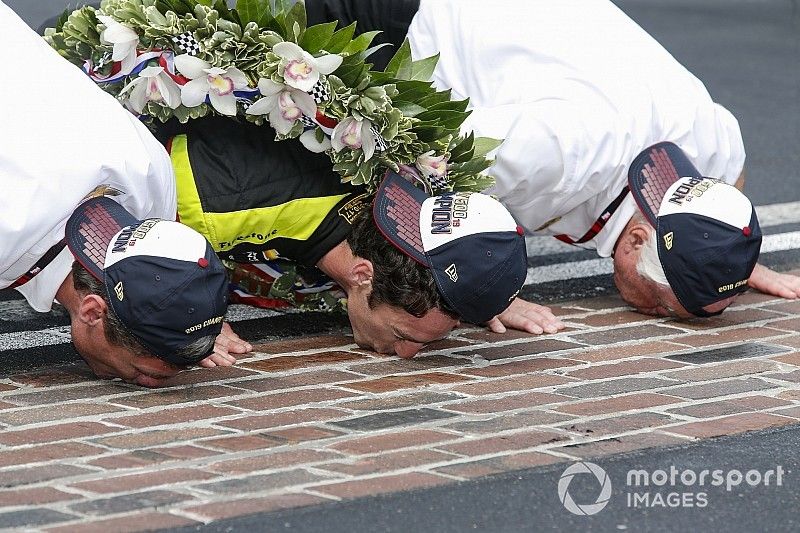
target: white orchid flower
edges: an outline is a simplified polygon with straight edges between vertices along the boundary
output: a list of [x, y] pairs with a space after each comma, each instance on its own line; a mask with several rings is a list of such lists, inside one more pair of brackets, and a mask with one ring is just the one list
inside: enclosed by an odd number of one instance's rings
[[327, 75], [333, 73], [341, 64], [343, 59], [340, 55], [329, 54], [318, 57], [314, 57], [296, 44], [291, 42], [280, 42], [273, 47], [273, 52], [283, 59], [282, 64], [284, 68], [284, 79], [287, 85], [305, 92], [310, 91], [319, 80], [321, 74]]
[[299, 138], [302, 144], [310, 151], [316, 153], [322, 153], [332, 148], [332, 144], [330, 140], [327, 136], [323, 136], [322, 142], [318, 142], [315, 130], [313, 129], [304, 132]]
[[175, 57], [175, 67], [182, 74], [191, 80], [181, 87], [181, 101], [187, 107], [195, 107], [201, 105], [208, 97], [215, 110], [224, 115], [235, 116], [237, 112], [235, 90], [240, 90], [248, 87], [247, 77], [240, 70], [234, 67], [224, 69], [217, 67], [211, 67], [210, 63], [188, 54], [183, 54]]
[[434, 179], [446, 177], [448, 160], [445, 155], [438, 156], [434, 156], [435, 151], [429, 151], [419, 156], [416, 160], [416, 166], [422, 174], [430, 179]]
[[372, 123], [366, 119], [357, 119], [353, 117], [347, 117], [340, 122], [334, 130], [331, 141], [333, 149], [338, 152], [346, 147], [352, 150], [362, 149], [365, 157], [365, 161], [369, 160], [374, 154], [376, 142], [375, 137], [371, 130]]
[[181, 103], [181, 90], [175, 81], [169, 77], [161, 66], [152, 66], [144, 69], [139, 73], [139, 77], [130, 83], [122, 91], [122, 95], [130, 91], [129, 103], [132, 109], [141, 114], [149, 101], [161, 103], [175, 110]]
[[260, 79], [258, 87], [263, 96], [247, 109], [246, 113], [252, 115], [269, 115], [269, 123], [279, 134], [284, 135], [288, 134], [294, 125], [304, 114], [312, 118], [316, 116], [317, 108], [313, 98], [308, 93], [282, 84], [276, 83], [269, 79]]
[[137, 46], [139, 42], [139, 36], [134, 30], [105, 15], [97, 15], [98, 20], [107, 28], [100, 33], [100, 42], [107, 45], [113, 44], [112, 60], [116, 62], [121, 62], [121, 74], [126, 75], [132, 71], [136, 64], [137, 52]]

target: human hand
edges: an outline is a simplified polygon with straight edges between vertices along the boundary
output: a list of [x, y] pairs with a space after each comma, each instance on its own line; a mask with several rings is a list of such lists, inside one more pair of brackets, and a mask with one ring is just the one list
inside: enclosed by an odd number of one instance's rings
[[206, 368], [211, 368], [219, 366], [230, 366], [236, 363], [236, 358], [234, 354], [242, 355], [252, 351], [252, 345], [243, 340], [235, 333], [227, 322], [224, 322], [221, 331], [216, 340], [213, 354], [201, 361], [199, 365]]
[[757, 264], [754, 269], [748, 281], [749, 286], [763, 293], [788, 299], [795, 299], [800, 298], [800, 277], [794, 275], [781, 273], [776, 272], [762, 265]]
[[566, 327], [559, 319], [554, 316], [551, 308], [516, 298], [507, 309], [489, 321], [486, 325], [493, 333], [505, 333], [508, 327], [534, 334], [555, 333]]

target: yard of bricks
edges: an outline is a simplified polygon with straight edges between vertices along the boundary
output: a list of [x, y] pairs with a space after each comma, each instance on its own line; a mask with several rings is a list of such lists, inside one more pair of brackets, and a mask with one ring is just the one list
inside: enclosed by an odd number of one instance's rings
[[459, 329], [411, 361], [382, 356], [359, 349], [347, 335], [307, 337], [259, 345], [254, 353], [231, 368], [199, 369], [180, 375], [169, 389], [154, 390], [94, 379], [84, 365], [72, 365], [0, 379], [0, 526], [70, 532], [130, 531], [206, 523], [223, 518], [458, 482], [497, 473], [652, 447], [667, 446], [800, 422], [800, 304], [749, 292], [721, 317], [691, 322], [652, 318], [629, 311], [617, 296], [562, 303], [552, 308], [568, 327], [557, 335], [493, 334], [475, 327]]

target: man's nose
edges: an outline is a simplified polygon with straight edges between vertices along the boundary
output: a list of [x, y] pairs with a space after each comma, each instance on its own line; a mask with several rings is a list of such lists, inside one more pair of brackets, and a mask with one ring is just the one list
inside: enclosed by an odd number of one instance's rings
[[397, 355], [402, 358], [413, 358], [425, 345], [421, 343], [417, 343], [409, 341], [397, 341], [394, 346], [394, 350]]

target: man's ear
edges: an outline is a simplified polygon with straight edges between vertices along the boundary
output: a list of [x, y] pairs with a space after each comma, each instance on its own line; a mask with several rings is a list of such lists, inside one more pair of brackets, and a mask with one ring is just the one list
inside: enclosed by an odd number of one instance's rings
[[615, 255], [625, 255], [639, 250], [651, 236], [649, 228], [646, 223], [634, 220], [630, 222], [621, 236], [618, 244], [615, 250]]
[[101, 296], [94, 294], [88, 294], [82, 298], [78, 310], [78, 319], [86, 325], [92, 327], [101, 324], [105, 318], [107, 311], [107, 304]]
[[356, 256], [356, 260], [353, 264], [348, 274], [348, 281], [351, 287], [354, 287], [371, 285], [374, 273], [373, 264], [368, 260]]
[[629, 236], [630, 242], [633, 249], [638, 250], [652, 237], [650, 227], [642, 223], [632, 226]]

